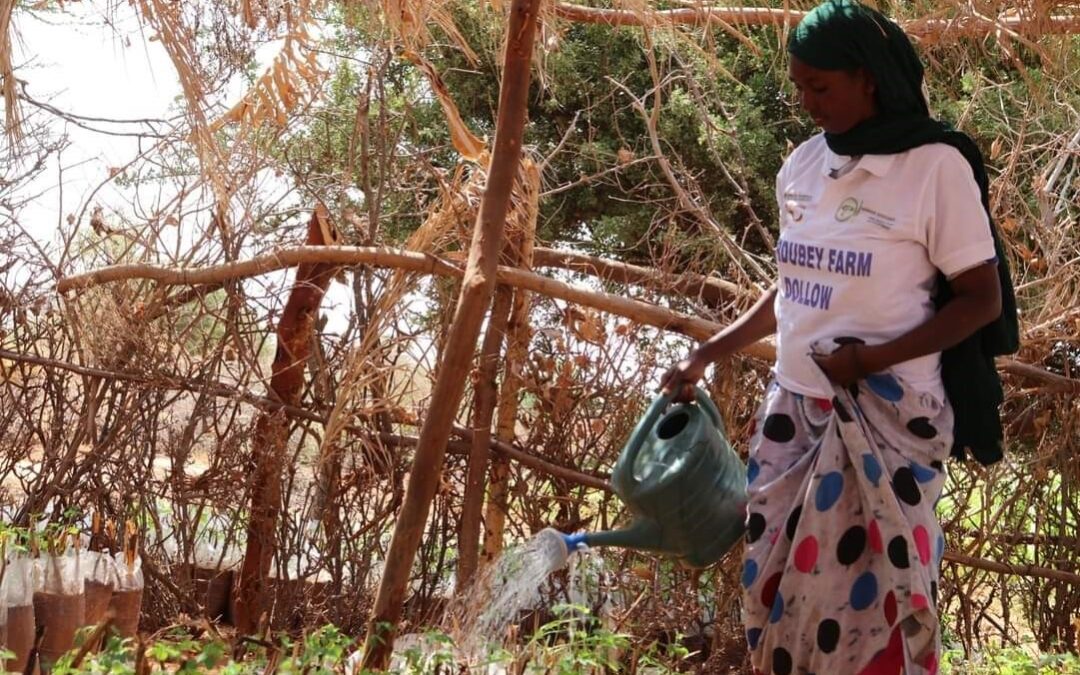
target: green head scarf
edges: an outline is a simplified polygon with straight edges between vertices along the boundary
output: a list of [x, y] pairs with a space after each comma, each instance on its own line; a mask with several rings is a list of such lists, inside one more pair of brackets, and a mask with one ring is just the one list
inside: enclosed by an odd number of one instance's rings
[[[841, 134], [824, 133], [829, 149], [840, 155], [897, 154], [928, 143], [945, 143], [957, 149], [969, 163], [980, 192], [984, 209], [990, 218], [988, 178], [981, 152], [972, 139], [944, 122], [931, 118], [922, 90], [923, 67], [908, 37], [897, 24], [873, 9], [852, 0], [828, 0], [808, 13], [789, 36], [788, 53], [811, 67], [826, 70], [849, 70], [863, 67], [874, 80], [878, 115]], [[1015, 295], [1007, 262], [997, 229], [990, 217], [1002, 295], [1002, 315], [942, 355], [942, 379], [955, 415], [953, 455], [963, 459], [968, 451], [984, 465], [1001, 459], [1003, 434], [998, 409], [1004, 397], [993, 356], [1015, 352], [1020, 345]], [[953, 297], [948, 281], [939, 274], [935, 301], [939, 309]]]

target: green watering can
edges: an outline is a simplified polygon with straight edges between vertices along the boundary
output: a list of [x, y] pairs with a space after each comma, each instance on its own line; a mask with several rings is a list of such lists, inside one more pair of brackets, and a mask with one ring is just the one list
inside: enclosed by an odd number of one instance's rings
[[635, 519], [624, 529], [562, 536], [567, 549], [574, 552], [581, 543], [590, 546], [615, 546], [656, 552], [674, 557], [691, 568], [703, 568], [715, 564], [744, 533], [747, 501], [746, 469], [729, 444], [719, 411], [703, 389], [695, 387], [695, 403], [677, 404], [668, 409], [673, 396], [663, 394], [656, 398], [635, 428], [613, 471], [612, 484], [615, 493], [626, 503]]

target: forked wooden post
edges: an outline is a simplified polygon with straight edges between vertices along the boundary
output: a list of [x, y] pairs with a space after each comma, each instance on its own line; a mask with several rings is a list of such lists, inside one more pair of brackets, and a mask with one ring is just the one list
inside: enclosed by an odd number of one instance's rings
[[494, 289], [503, 230], [515, 176], [520, 166], [534, 36], [540, 0], [514, 0], [510, 9], [495, 138], [487, 185], [481, 203], [457, 308], [439, 368], [439, 377], [433, 390], [430, 407], [422, 427], [406, 492], [385, 563], [385, 569], [368, 628], [363, 663], [363, 668], [383, 670], [388, 666], [415, 556], [442, 470], [449, 436], [472, 364], [480, 329]]
[[[251, 478], [251, 510], [247, 531], [246, 547], [236, 591], [236, 627], [243, 634], [254, 633], [266, 604], [266, 582], [276, 550], [277, 526], [282, 507], [281, 481], [290, 422], [284, 411], [263, 411], [256, 420], [249, 470]], [[272, 368], [270, 387], [273, 397], [286, 405], [295, 406], [299, 404], [304, 385], [304, 373], [311, 346], [311, 332], [322, 299], [336, 269], [335, 265], [324, 263], [303, 263], [298, 266], [293, 286], [277, 326], [277, 346]], [[307, 245], [337, 244], [337, 233], [325, 208], [318, 205], [308, 225]]]

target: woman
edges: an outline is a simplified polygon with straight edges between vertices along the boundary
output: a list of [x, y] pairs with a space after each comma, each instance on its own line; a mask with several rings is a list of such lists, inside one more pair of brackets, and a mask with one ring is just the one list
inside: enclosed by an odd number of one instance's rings
[[1002, 393], [991, 358], [1017, 348], [1015, 301], [1004, 258], [987, 211], [987, 178], [978, 149], [966, 136], [930, 118], [922, 90], [922, 66], [902, 29], [878, 12], [849, 0], [832, 0], [809, 12], [789, 38], [790, 76], [804, 109], [824, 131], [795, 149], [776, 179], [781, 232], [776, 251], [780, 279], [749, 312], [699, 347], [664, 376], [663, 389], [681, 393], [701, 377], [707, 365], [766, 336], [777, 334], [777, 359], [751, 442], [747, 544], [742, 575], [744, 618], [753, 667], [760, 673], [833, 675], [936, 673], [940, 643], [936, 605], [937, 582], [944, 541], [933, 510], [943, 484], [945, 459], [968, 450], [985, 463], [1000, 457], [1001, 426], [996, 412]]

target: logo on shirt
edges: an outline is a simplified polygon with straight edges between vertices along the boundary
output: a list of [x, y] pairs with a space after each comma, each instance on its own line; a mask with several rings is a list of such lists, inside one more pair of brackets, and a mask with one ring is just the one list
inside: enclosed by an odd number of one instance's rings
[[853, 197], [848, 197], [841, 202], [835, 214], [836, 221], [843, 222], [849, 220], [860, 212], [861, 208], [861, 202]]
[[790, 217], [793, 222], [800, 222], [803, 217], [803, 208], [796, 200], [787, 200], [785, 203], [785, 208]]

